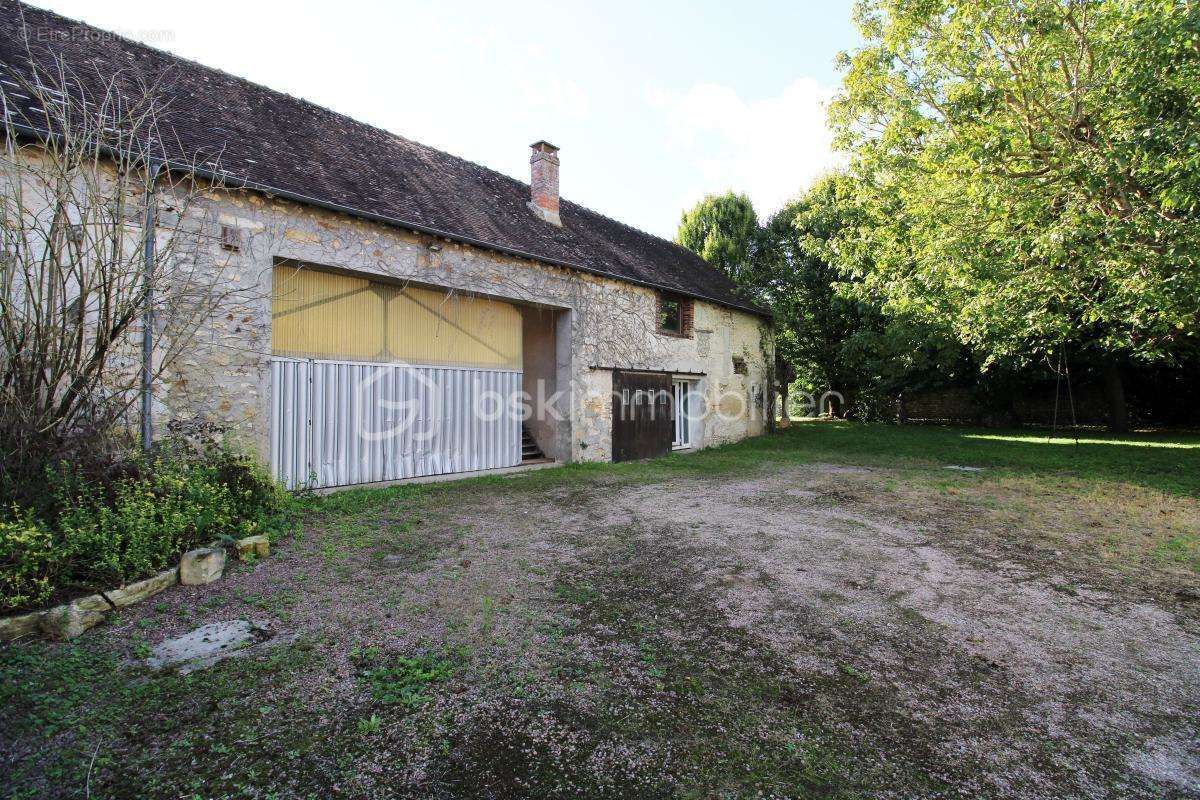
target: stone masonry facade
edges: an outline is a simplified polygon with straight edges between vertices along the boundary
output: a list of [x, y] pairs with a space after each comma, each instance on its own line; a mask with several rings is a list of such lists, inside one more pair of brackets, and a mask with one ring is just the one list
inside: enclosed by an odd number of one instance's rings
[[[248, 192], [215, 190], [202, 197], [189, 212], [190, 226], [205, 244], [194, 257], [212, 266], [214, 286], [223, 293], [219, 311], [193, 334], [182, 354], [155, 389], [156, 431], [170, 419], [206, 418], [229, 425], [236, 439], [268, 458], [271, 399], [271, 286], [273, 266], [283, 260], [353, 272], [359, 275], [479, 294], [555, 311], [560, 321], [557, 360], [563, 422], [558, 457], [575, 461], [611, 461], [612, 368], [643, 369], [690, 374], [709, 411], [693, 428], [694, 447], [709, 447], [762, 433], [769, 366], [773, 359], [767, 322], [751, 314], [699, 300], [694, 302], [694, 331], [690, 338], [661, 334], [656, 331], [657, 293], [654, 289], [526, 259], [517, 258], [338, 213]], [[229, 228], [235, 231], [236, 253], [229, 253]]]

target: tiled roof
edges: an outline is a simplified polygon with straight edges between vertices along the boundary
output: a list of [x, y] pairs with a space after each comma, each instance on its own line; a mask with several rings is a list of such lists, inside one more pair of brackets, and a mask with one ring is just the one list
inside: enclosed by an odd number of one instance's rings
[[[81, 82], [115, 77], [130, 84], [160, 80], [169, 107], [159, 124], [178, 157], [193, 163], [214, 159], [228, 179], [419, 230], [552, 263], [677, 292], [762, 314], [738, 294], [729, 279], [691, 251], [563, 199], [560, 229], [539, 219], [528, 209], [529, 186], [500, 173], [251, 82], [11, 0], [0, 0], [0, 70], [28, 74], [30, 57], [45, 63], [58, 55]], [[14, 88], [9, 84], [0, 84], [12, 111]]]

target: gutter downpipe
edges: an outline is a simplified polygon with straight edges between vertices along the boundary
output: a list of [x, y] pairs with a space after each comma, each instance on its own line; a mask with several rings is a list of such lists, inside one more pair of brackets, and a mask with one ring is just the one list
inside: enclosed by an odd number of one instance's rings
[[143, 450], [150, 450], [153, 438], [152, 403], [153, 385], [153, 364], [152, 360], [154, 341], [153, 283], [155, 276], [156, 238], [156, 183], [164, 165], [161, 160], [151, 159], [148, 163], [148, 178], [144, 227], [143, 253], [144, 261], [144, 302], [142, 346], [141, 391], [141, 437]]

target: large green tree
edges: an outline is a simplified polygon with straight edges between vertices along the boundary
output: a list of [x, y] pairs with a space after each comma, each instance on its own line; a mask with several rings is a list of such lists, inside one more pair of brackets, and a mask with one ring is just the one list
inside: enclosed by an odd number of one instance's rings
[[752, 276], [763, 300], [776, 311], [779, 348], [797, 370], [800, 387], [819, 396], [824, 390], [837, 390], [846, 400], [842, 410], [857, 416], [892, 416], [894, 397], [901, 392], [950, 380], [961, 366], [961, 348], [948, 332], [903, 314], [884, 314], [881, 301], [860, 283], [871, 253], [867, 250], [844, 251], [843, 241], [855, 241], [860, 227], [870, 222], [872, 216], [860, 205], [853, 179], [840, 172], [819, 179], [810, 189], [776, 213], [766, 224]]
[[1110, 398], [1110, 424], [1119, 430], [1126, 425], [1121, 372], [1133, 364], [1171, 364], [1196, 345], [1200, 305], [1200, 7], [1190, 0], [869, 0], [855, 12], [865, 44], [846, 57], [844, 86], [830, 113], [842, 147], [850, 151], [859, 206], [870, 218], [843, 235], [837, 247], [861, 269], [863, 291], [882, 296], [887, 312], [944, 321], [987, 367], [1017, 368], [1060, 353], [1063, 347], [1105, 376]]
[[841, 249], [842, 239], [856, 241], [849, 233], [872, 221], [847, 175], [830, 174], [770, 218], [761, 228], [748, 199], [739, 195], [710, 196], [683, 216], [678, 240], [719, 267], [736, 280], [745, 294], [773, 312], [776, 331], [777, 375], [786, 406], [787, 384], [793, 381], [816, 398], [833, 389], [845, 398], [835, 411], [864, 418], [891, 414], [896, 393], [951, 379], [961, 366], [961, 346], [946, 332], [903, 313], [884, 314], [881, 305], [861, 283], [865, 261], [872, 257], [869, 248]]
[[759, 226], [757, 215], [749, 198], [729, 191], [722, 195], [707, 195], [690, 210], [683, 212], [675, 241], [696, 253], [721, 270], [737, 283], [742, 284], [748, 280], [747, 272], [755, 255]]

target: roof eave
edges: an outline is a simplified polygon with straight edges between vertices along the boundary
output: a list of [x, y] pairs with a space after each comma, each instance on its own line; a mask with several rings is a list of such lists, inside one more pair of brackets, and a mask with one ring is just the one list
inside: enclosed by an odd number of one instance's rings
[[[174, 172], [195, 175], [222, 185], [246, 189], [405, 230], [413, 231], [513, 257], [522, 258], [545, 264], [574, 270], [622, 282], [675, 293], [738, 310], [768, 319], [772, 316], [766, 311], [749, 304], [737, 304], [673, 286], [635, 279], [605, 270], [531, 252], [414, 222], [388, 216], [305, 195], [235, 175], [210, 170], [191, 164], [182, 164], [163, 159], [163, 166]], [[7, 124], [14, 130], [42, 140], [56, 135], [48, 132], [10, 119]]]
[[[428, 235], [513, 257], [522, 258], [553, 266], [570, 269], [622, 282], [674, 293], [742, 311], [766, 318], [771, 316], [768, 312], [748, 304], [737, 304], [673, 286], [635, 279], [605, 270], [543, 255], [414, 222], [404, 220], [308, 196], [241, 178], [232, 178], [237, 186], [362, 219]], [[230, 177], [199, 170], [192, 170], [202, 177], [230, 182]]]

